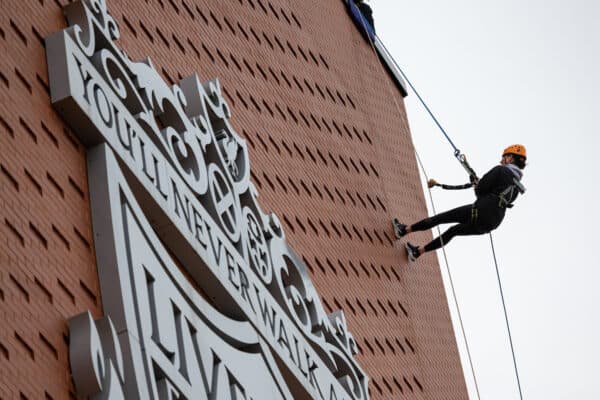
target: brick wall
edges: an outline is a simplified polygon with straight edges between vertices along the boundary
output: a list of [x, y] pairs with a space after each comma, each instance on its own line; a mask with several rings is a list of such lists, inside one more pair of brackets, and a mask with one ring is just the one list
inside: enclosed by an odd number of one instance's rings
[[[280, 216], [290, 244], [306, 263], [328, 312], [342, 308], [362, 352], [356, 357], [371, 379], [371, 399], [465, 399], [467, 395], [436, 255], [423, 256], [417, 265], [408, 265], [401, 243], [394, 241], [390, 221], [395, 215], [409, 222], [424, 216], [426, 211], [402, 98], [369, 46], [354, 27], [340, 0], [146, 0], [126, 1], [108, 0], [108, 8], [122, 30], [119, 44], [133, 60], [150, 57], [168, 83], [196, 73], [204, 80], [219, 77], [232, 110], [232, 125], [249, 144], [252, 178], [259, 190], [262, 208]], [[50, 106], [43, 37], [66, 27], [61, 8], [67, 0], [8, 0], [0, 14], [0, 199], [0, 319], [0, 398], [61, 399], [75, 396], [69, 372], [66, 319], [88, 308], [98, 317], [102, 314], [91, 227], [84, 148]], [[416, 240], [425, 241], [431, 236], [425, 232]]]

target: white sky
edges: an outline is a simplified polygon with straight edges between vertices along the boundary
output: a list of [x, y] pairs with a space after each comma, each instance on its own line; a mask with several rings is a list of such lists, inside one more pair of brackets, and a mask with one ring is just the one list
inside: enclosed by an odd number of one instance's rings
[[[600, 148], [600, 0], [496, 0], [421, 0], [417, 1], [371, 0], [378, 34], [456, 143], [480, 175], [499, 162], [501, 151], [509, 144], [522, 143], [528, 148], [529, 162], [523, 181], [528, 190], [494, 233], [494, 237], [523, 391], [524, 399], [600, 399], [600, 312], [600, 263], [593, 249], [599, 244], [597, 226], [600, 219], [598, 168]], [[482, 400], [508, 400], [519, 398], [488, 236], [455, 239], [446, 248]], [[466, 175], [453, 156], [451, 148], [418, 103], [415, 94], [406, 98], [413, 139], [429, 175], [446, 183], [466, 183]], [[434, 201], [438, 212], [473, 201], [473, 193], [434, 190]], [[461, 336], [455, 324], [471, 399], [477, 399]]]

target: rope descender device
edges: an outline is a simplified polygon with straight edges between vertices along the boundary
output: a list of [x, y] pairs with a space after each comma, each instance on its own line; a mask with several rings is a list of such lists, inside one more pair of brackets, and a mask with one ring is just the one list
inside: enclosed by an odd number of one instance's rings
[[454, 155], [469, 175], [471, 182], [477, 182], [479, 179], [476, 173], [467, 161], [466, 156], [462, 153], [461, 153], [459, 149], [455, 148], [455, 150]]

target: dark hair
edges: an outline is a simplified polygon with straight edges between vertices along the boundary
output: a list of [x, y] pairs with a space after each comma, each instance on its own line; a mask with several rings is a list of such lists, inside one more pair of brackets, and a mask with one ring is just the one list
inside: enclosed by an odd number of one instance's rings
[[524, 169], [526, 166], [526, 158], [523, 157], [519, 155], [514, 154], [510, 154], [513, 156], [513, 164], [514, 164], [520, 169]]

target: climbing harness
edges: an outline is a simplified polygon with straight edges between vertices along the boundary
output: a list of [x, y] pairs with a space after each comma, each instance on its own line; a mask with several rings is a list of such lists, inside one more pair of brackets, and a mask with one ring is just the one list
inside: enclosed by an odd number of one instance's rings
[[476, 208], [473, 204], [471, 211], [471, 223], [473, 224], [477, 223], [477, 221], [479, 217], [478, 208]]
[[[515, 199], [518, 193], [524, 194], [526, 190], [524, 186], [520, 181], [522, 174], [517, 168], [512, 165], [507, 166], [513, 174], [512, 184], [510, 185], [498, 195], [499, 199], [498, 206], [502, 208], [512, 208], [512, 203]], [[526, 158], [525, 148], [521, 145], [515, 145], [511, 146], [504, 151], [503, 156], [507, 154], [516, 154]], [[511, 150], [515, 150], [508, 153], [507, 152]]]
[[[390, 56], [393, 63], [427, 112], [443, 134], [454, 150], [454, 155], [469, 175], [472, 184], [460, 185], [463, 188], [470, 187], [479, 180], [476, 173], [468, 163], [465, 156], [455, 145], [428, 106], [394, 59]], [[520, 399], [523, 400], [523, 397], [519, 375], [506, 306], [503, 293], [500, 275], [491, 232], [489, 233], [491, 244], [492, 252], [494, 260], [507, 330]], [[450, 285], [455, 304], [469, 362], [478, 399], [480, 399], [480, 394], [470, 351], [454, 286], [447, 256], [442, 241], [442, 252], [444, 257]], [[363, 30], [370, 33], [367, 28], [368, 24], [355, 6], [354, 8], [353, 0], [346, 0], [356, 21], [356, 12], [358, 12], [358, 21]], [[514, 188], [524, 194], [525, 189], [518, 179], [514, 178], [513, 183], [510, 187], [513, 191], [500, 197], [508, 200], [512, 199]], [[418, 152], [415, 147], [415, 152], [418, 163], [426, 179], [429, 181], [427, 174]], [[428, 187], [429, 196], [432, 207], [432, 211], [436, 214], [431, 187]], [[377, 39], [373, 32], [372, 36], [367, 34], [371, 46], [377, 55], [373, 39]], [[396, 99], [391, 90], [396, 109], [400, 112], [400, 108]], [[472, 217], [478, 218], [478, 212], [476, 208], [472, 208]], [[505, 152], [514, 147], [521, 145], [514, 145], [505, 150]], [[524, 153], [525, 150], [524, 147], [521, 149], [515, 149]], [[438, 234], [441, 238], [440, 228], [437, 226]], [[386, 68], [379, 61], [382, 69]], [[458, 186], [454, 186], [453, 189], [458, 189]], [[437, 184], [433, 186], [444, 186]], [[452, 187], [449, 185], [443, 185], [447, 187]]]
[[499, 199], [498, 206], [502, 208], [512, 208], [513, 206], [512, 202], [516, 196], [515, 195], [516, 192], [523, 194], [526, 190], [524, 186], [517, 178], [513, 178], [513, 184], [509, 186], [503, 191], [498, 195]]

